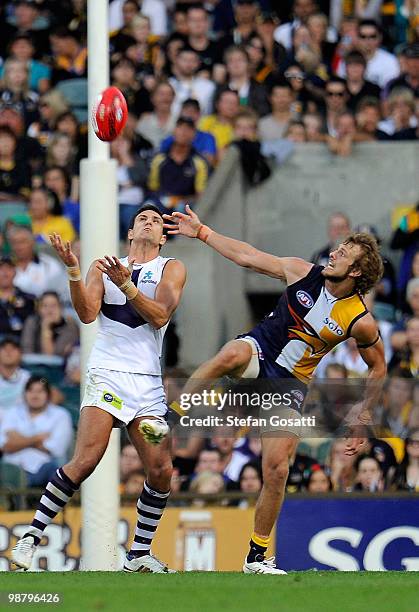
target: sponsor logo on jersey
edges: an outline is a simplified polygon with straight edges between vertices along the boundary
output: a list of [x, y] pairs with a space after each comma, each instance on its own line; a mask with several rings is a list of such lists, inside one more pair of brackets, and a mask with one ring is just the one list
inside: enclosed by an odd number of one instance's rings
[[297, 409], [300, 410], [304, 401], [304, 395], [302, 391], [298, 389], [293, 389], [292, 391], [291, 389], [291, 394], [295, 403], [298, 407]]
[[313, 307], [314, 303], [314, 302], [311, 296], [306, 292], [302, 290], [298, 290], [296, 294], [297, 299], [300, 304], [305, 307], [309, 309]]
[[115, 395], [109, 392], [105, 391], [104, 390], [102, 397], [102, 401], [103, 401], [110, 404], [115, 408], [121, 411], [123, 402], [122, 399]]
[[327, 327], [332, 332], [340, 337], [344, 336], [344, 332], [337, 322], [330, 318], [326, 316], [323, 322]]
[[151, 271], [147, 271], [144, 275], [141, 281], [143, 283], [148, 283], [157, 284], [157, 282], [152, 278], [153, 276], [153, 272]]

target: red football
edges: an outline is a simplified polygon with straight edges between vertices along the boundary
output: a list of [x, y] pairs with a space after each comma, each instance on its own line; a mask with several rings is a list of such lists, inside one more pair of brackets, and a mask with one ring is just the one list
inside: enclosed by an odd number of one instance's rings
[[95, 133], [100, 140], [108, 142], [112, 141], [118, 137], [125, 125], [127, 120], [128, 114], [127, 104], [125, 98], [120, 90], [115, 87], [107, 87], [98, 97], [96, 103], [93, 109], [92, 118], [93, 128]]

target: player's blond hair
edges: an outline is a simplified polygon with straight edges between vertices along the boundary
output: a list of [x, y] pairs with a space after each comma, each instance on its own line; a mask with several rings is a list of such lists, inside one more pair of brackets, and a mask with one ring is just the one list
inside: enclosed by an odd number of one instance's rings
[[382, 276], [384, 271], [383, 261], [379, 251], [379, 246], [375, 237], [367, 233], [353, 233], [348, 236], [343, 244], [355, 245], [359, 246], [361, 250], [361, 254], [351, 266], [351, 270], [361, 270], [361, 275], [355, 278], [355, 289], [361, 295], [365, 295], [378, 283]]

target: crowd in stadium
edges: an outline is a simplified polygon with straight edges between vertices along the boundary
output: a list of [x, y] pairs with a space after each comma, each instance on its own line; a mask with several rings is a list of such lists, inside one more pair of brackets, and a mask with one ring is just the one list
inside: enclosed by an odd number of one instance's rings
[[[277, 2], [248, 0], [209, 0], [205, 2], [150, 0], [114, 0], [110, 2], [110, 81], [126, 95], [130, 115], [124, 133], [110, 144], [111, 155], [117, 162], [120, 237], [123, 242], [133, 213], [145, 200], [157, 204], [162, 211], [183, 210], [185, 203], [195, 205], [232, 142], [270, 165], [304, 143], [323, 143], [333, 155], [349, 156], [358, 142], [418, 140], [419, 132], [419, 4], [418, 0], [293, 0]], [[87, 0], [18, 0], [1, 3], [0, 14], [0, 448], [4, 462], [17, 465], [26, 473], [28, 486], [43, 486], [71, 449], [78, 412], [80, 376], [79, 324], [72, 309], [66, 274], [49, 245], [49, 234], [57, 231], [79, 256], [79, 161], [87, 155]], [[341, 440], [303, 440], [288, 480], [288, 492], [419, 490], [419, 355], [419, 204], [401, 219], [385, 255], [385, 275], [368, 302], [380, 324], [390, 375], [376, 417], [383, 438], [372, 439], [364, 456], [345, 457]], [[172, 491], [192, 491], [199, 505], [199, 494], [216, 493], [223, 504], [222, 495], [227, 489], [256, 494], [261, 488], [260, 447], [257, 438], [235, 440], [221, 434], [185, 447], [175, 442], [175, 467]], [[325, 393], [336, 406], [347, 387], [321, 389], [321, 380], [363, 378], [366, 366], [349, 340], [323, 361], [317, 375], [317, 399]], [[121, 455], [121, 492], [137, 493], [145, 477], [137, 455], [127, 440]], [[313, 262], [323, 264], [332, 246], [351, 231], [351, 220], [338, 211], [328, 220], [329, 243], [313, 255]], [[396, 250], [402, 253], [399, 270], [390, 262]], [[181, 377], [187, 374], [168, 369], [165, 377]], [[357, 230], [370, 232], [380, 240], [375, 228], [360, 226]], [[35, 433], [31, 423], [35, 416], [39, 425]], [[45, 461], [35, 452], [42, 447]], [[176, 357], [166, 364], [176, 366]]]

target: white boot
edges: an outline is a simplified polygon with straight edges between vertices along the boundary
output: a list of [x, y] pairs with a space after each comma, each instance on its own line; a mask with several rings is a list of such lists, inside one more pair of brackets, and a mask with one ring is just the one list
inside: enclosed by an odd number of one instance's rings
[[249, 574], [274, 574], [285, 575], [288, 573], [283, 570], [276, 568], [275, 561], [275, 557], [267, 558], [260, 561], [249, 562], [246, 560], [243, 566], [243, 572]]
[[36, 548], [34, 537], [30, 535], [28, 535], [18, 540], [18, 541], [12, 550], [11, 559], [12, 563], [18, 567], [24, 570], [28, 570], [30, 568]]

